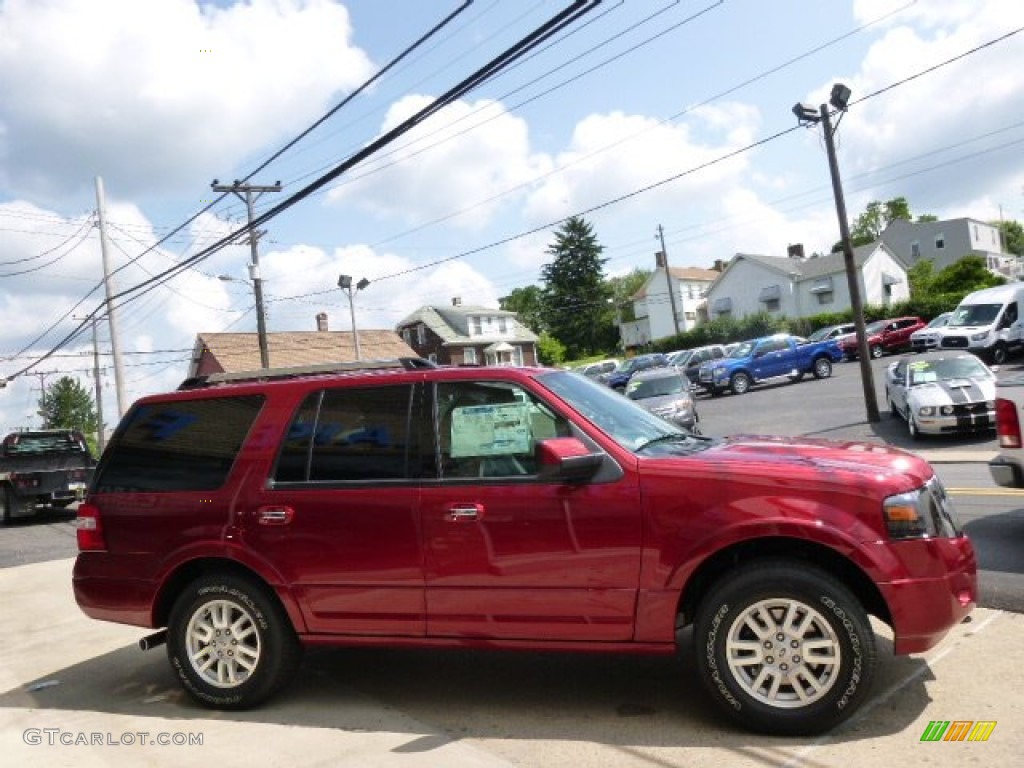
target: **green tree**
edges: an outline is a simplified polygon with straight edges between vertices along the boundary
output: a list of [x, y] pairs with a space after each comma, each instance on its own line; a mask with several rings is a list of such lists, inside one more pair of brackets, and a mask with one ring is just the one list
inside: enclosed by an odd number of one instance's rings
[[1019, 222], [1015, 220], [1008, 220], [1004, 221], [991, 221], [989, 223], [998, 228], [1002, 233], [1003, 245], [1005, 252], [1019, 256], [1024, 256], [1024, 226]]
[[541, 289], [534, 284], [520, 288], [516, 288], [507, 296], [499, 298], [499, 306], [503, 310], [516, 312], [519, 320], [535, 333], [539, 334], [545, 330], [542, 321], [542, 296]]
[[612, 289], [604, 278], [603, 265], [608, 260], [601, 257], [603, 250], [590, 224], [580, 217], [571, 217], [555, 233], [555, 240], [545, 251], [554, 259], [542, 267], [542, 325], [565, 346], [568, 359], [578, 359], [607, 348], [610, 339], [615, 339], [612, 302]]
[[[850, 229], [850, 237], [852, 245], [856, 247], [869, 244], [878, 239], [887, 226], [896, 220], [901, 219], [909, 221], [913, 220], [908, 202], [905, 197], [900, 196], [884, 202], [876, 200], [869, 202], [865, 209], [856, 219]], [[832, 252], [840, 252], [842, 248], [842, 242], [838, 241], [832, 248]], [[934, 220], [934, 217], [921, 216], [919, 221]]]
[[910, 267], [907, 271], [908, 280], [910, 289], [910, 295], [915, 298], [921, 298], [934, 293], [933, 286], [936, 276], [934, 270], [934, 262], [930, 259], [922, 259]]
[[88, 391], [75, 378], [63, 376], [45, 389], [40, 398], [38, 414], [42, 419], [43, 429], [72, 429], [77, 430], [88, 436], [96, 434], [98, 423], [94, 400]]
[[611, 289], [614, 306], [617, 310], [622, 321], [627, 322], [636, 320], [632, 297], [645, 285], [653, 271], [635, 268], [632, 272], [622, 276], [612, 277], [607, 281]]
[[546, 333], [541, 333], [538, 338], [537, 347], [537, 352], [540, 363], [550, 366], [556, 366], [562, 364], [565, 360], [565, 347], [558, 340]]
[[977, 256], [966, 256], [941, 270], [935, 277], [931, 285], [932, 292], [938, 294], [960, 292], [965, 293], [1006, 283], [1005, 278], [997, 275], [988, 270], [984, 258]]

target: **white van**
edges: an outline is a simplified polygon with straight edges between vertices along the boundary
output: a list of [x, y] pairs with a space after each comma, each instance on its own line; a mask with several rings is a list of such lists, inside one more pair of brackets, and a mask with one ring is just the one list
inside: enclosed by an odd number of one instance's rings
[[965, 296], [954, 312], [948, 324], [940, 332], [939, 347], [946, 349], [966, 349], [986, 358], [993, 364], [1004, 364], [1009, 353], [1020, 349], [1024, 343], [1024, 327], [1021, 310], [1024, 305], [1024, 283], [1018, 282], [976, 291]]

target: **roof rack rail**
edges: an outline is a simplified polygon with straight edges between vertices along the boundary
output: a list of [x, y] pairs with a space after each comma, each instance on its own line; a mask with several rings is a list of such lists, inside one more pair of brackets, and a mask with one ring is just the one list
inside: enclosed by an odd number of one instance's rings
[[394, 359], [364, 361], [334, 362], [302, 366], [260, 369], [245, 371], [216, 373], [187, 378], [179, 385], [178, 390], [196, 389], [216, 384], [271, 380], [323, 374], [323, 375], [353, 371], [391, 369], [400, 368], [406, 370], [431, 369], [439, 367], [436, 363], [419, 357], [401, 357]]

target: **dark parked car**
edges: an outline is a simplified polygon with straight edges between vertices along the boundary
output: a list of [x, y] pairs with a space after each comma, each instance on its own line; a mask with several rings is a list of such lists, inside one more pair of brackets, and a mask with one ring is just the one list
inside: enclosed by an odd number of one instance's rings
[[[932, 467], [918, 456], [886, 446], [766, 436], [713, 439], [692, 435], [584, 376], [560, 369], [436, 367], [417, 358], [388, 370], [381, 361], [343, 370], [262, 370], [190, 380], [178, 391], [142, 398], [121, 419], [78, 511], [78, 555], [71, 578], [77, 604], [92, 618], [160, 630], [143, 640], [149, 648], [165, 642], [173, 675], [197, 702], [222, 710], [254, 707], [273, 695], [297, 672], [303, 645], [447, 649], [575, 651], [676, 654], [680, 630], [687, 629], [696, 675], [720, 710], [752, 729], [777, 735], [822, 732], [842, 721], [868, 699], [876, 655], [871, 615], [893, 627], [884, 646], [902, 654], [925, 652], [970, 613], [978, 596], [974, 549]], [[97, 688], [114, 689], [124, 675], [101, 666], [91, 671]]]
[[669, 365], [668, 358], [660, 353], [649, 353], [635, 356], [622, 361], [612, 372], [599, 376], [598, 380], [615, 390], [624, 391], [631, 376], [638, 371], [656, 367], [664, 367]]
[[670, 364], [684, 372], [691, 385], [697, 385], [700, 366], [706, 362], [723, 358], [727, 356], [725, 349], [722, 345], [717, 344], [694, 348], [684, 352], [674, 359], [670, 359]]

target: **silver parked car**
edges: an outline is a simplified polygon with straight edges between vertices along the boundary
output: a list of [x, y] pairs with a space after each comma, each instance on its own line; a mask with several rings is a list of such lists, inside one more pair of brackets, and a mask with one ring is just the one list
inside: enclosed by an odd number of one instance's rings
[[886, 396], [890, 411], [906, 420], [910, 436], [917, 439], [921, 434], [963, 433], [995, 429], [995, 390], [996, 378], [993, 372], [973, 354], [965, 352], [930, 352], [918, 357], [904, 358], [891, 364], [887, 370], [885, 384]]
[[630, 378], [625, 391], [626, 396], [636, 402], [650, 412], [676, 425], [695, 432], [699, 432], [696, 425], [699, 420], [694, 400], [690, 390], [690, 383], [685, 374], [673, 367], [664, 367], [639, 371]]
[[914, 352], [922, 352], [937, 348], [939, 344], [940, 333], [940, 329], [946, 326], [952, 316], [952, 312], [944, 312], [939, 315], [930, 321], [926, 327], [912, 333], [910, 337], [912, 348]]

